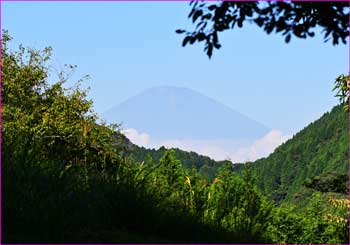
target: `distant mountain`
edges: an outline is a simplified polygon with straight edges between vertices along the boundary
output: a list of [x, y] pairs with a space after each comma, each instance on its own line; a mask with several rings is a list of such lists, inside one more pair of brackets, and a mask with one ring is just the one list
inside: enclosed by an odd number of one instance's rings
[[157, 139], [223, 139], [250, 140], [260, 138], [268, 132], [269, 128], [226, 106], [206, 96], [187, 88], [166, 86], [161, 86], [148, 89], [105, 112], [102, 117], [108, 121], [106, 122], [122, 123], [122, 129], [133, 128], [137, 130], [148, 134]]

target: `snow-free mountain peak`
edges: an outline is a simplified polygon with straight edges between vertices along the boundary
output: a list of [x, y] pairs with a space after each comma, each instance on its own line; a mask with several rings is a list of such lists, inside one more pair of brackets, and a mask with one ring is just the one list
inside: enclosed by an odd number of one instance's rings
[[160, 139], [179, 139], [183, 138], [192, 139], [226, 139], [249, 140], [259, 138], [266, 134], [269, 130], [266, 126], [254, 120], [207, 96], [188, 88], [168, 86], [161, 86], [147, 89], [140, 93], [115, 106], [103, 114], [103, 118], [107, 120], [107, 122], [122, 123], [122, 129], [133, 128], [141, 132], [147, 133], [153, 137]]

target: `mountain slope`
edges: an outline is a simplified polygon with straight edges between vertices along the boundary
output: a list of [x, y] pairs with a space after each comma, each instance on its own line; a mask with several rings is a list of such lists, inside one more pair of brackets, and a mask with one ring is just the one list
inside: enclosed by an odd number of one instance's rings
[[310, 124], [288, 141], [277, 148], [271, 155], [266, 158], [260, 159], [247, 165], [253, 166], [257, 174], [257, 181], [259, 186], [265, 193], [278, 201], [285, 199], [291, 199], [299, 191], [306, 180], [324, 173], [332, 171], [340, 173], [346, 173], [348, 168], [347, 155], [348, 157], [347, 146], [347, 118], [341, 106], [335, 106], [331, 111], [324, 114], [321, 118]]
[[246, 140], [259, 138], [267, 133], [269, 129], [263, 125], [202, 94], [186, 88], [177, 87], [163, 86], [148, 89], [118, 105], [107, 111], [103, 116], [108, 122], [121, 123], [124, 129], [131, 128], [137, 129], [140, 132], [147, 133], [158, 139], [179, 139], [183, 138], [192, 139], [242, 139]]

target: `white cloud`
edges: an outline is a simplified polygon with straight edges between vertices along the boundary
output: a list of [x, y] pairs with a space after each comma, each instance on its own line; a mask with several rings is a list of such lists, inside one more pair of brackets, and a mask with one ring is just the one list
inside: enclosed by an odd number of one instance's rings
[[284, 135], [281, 131], [276, 129], [272, 129], [271, 131], [261, 138], [257, 140], [254, 141], [250, 146], [246, 147], [241, 147], [239, 148], [231, 154], [231, 160], [234, 161], [253, 161], [259, 158], [268, 156], [270, 154], [274, 151], [274, 149], [286, 141], [290, 138], [291, 138], [291, 135]]
[[146, 133], [139, 133], [136, 129], [130, 128], [128, 129], [122, 130], [121, 132], [133, 143], [140, 146], [149, 147], [150, 139], [150, 135]]
[[160, 140], [152, 138], [148, 133], [140, 133], [135, 129], [130, 128], [122, 131], [133, 143], [148, 148], [158, 148], [162, 146], [169, 148], [179, 148], [183, 150], [196, 152], [200, 154], [208, 156], [216, 160], [222, 160], [229, 159], [234, 162], [240, 162], [253, 161], [259, 158], [268, 156], [278, 146], [291, 137], [290, 135], [284, 135], [280, 130], [274, 129], [261, 138], [251, 142], [226, 139], [207, 140], [191, 139], [178, 139]]

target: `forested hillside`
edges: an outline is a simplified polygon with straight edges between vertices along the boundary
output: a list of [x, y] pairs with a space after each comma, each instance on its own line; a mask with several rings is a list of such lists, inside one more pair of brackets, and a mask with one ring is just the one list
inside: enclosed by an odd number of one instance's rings
[[[219, 168], [223, 166], [226, 163], [231, 163], [228, 161], [216, 161], [206, 156], [200, 155], [194, 152], [189, 152], [176, 148], [171, 150], [173, 150], [176, 158], [182, 161], [184, 167], [189, 168], [195, 168], [201, 175], [203, 177], [209, 180], [212, 180], [218, 172]], [[133, 145], [131, 149], [131, 155], [135, 161], [141, 162], [144, 161], [145, 163], [158, 162], [167, 150], [165, 147], [161, 147], [158, 149], [147, 149], [143, 147], [138, 147], [137, 145]]]
[[285, 199], [292, 199], [301, 189], [306, 180], [325, 173], [334, 171], [335, 173], [346, 174], [348, 167], [347, 156], [348, 158], [347, 147], [347, 116], [340, 105], [334, 107], [331, 111], [326, 113], [319, 119], [309, 125], [299, 132], [291, 139], [277, 148], [271, 155], [267, 157], [248, 164], [256, 170], [258, 187], [267, 195], [278, 201]]

